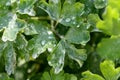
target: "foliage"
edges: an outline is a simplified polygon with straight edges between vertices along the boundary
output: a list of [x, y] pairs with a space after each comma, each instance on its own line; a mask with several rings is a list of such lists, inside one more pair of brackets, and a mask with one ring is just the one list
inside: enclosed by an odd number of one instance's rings
[[[118, 80], [120, 73], [119, 69], [120, 61], [119, 63], [120, 55], [119, 47], [120, 41], [120, 25], [119, 27], [120, 21], [120, 7], [119, 5], [120, 1], [116, 0], [117, 1], [109, 0], [0, 0], [0, 67], [0, 79], [3, 80], [93, 80], [93, 78], [96, 80]], [[100, 69], [98, 68], [100, 63]], [[117, 66], [119, 68], [114, 68]]]

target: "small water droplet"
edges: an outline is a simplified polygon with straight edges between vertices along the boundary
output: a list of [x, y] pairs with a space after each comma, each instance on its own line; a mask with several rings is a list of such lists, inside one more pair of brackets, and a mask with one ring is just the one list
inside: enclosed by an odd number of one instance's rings
[[32, 56], [35, 60], [38, 56], [38, 54], [33, 54]]
[[40, 43], [43, 45], [45, 45], [46, 41], [44, 40]]
[[76, 18], [73, 16], [72, 19], [73, 20]]
[[69, 18], [68, 18], [64, 21], [69, 22], [72, 20]]
[[50, 35], [51, 33], [52, 35], [52, 31], [51, 31], [46, 32]]

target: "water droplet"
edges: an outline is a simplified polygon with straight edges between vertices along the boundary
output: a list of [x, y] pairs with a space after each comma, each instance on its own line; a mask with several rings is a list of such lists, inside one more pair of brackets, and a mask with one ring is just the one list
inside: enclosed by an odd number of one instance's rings
[[3, 24], [0, 24], [0, 26], [3, 26]]
[[72, 20], [69, 18], [68, 18], [64, 21], [69, 22]]
[[51, 39], [54, 37], [50, 36], [47, 38]]
[[72, 19], [73, 20], [76, 18], [73, 16]]
[[51, 52], [54, 50], [52, 48], [48, 48], [48, 51]]
[[77, 27], [80, 27], [80, 25], [77, 25]]
[[76, 22], [73, 22], [73, 24], [76, 24]]
[[38, 56], [38, 54], [33, 54], [32, 56], [35, 60]]
[[46, 32], [50, 35], [51, 33], [52, 35], [52, 31], [51, 31]]
[[45, 45], [46, 41], [44, 40], [40, 43], [43, 45]]

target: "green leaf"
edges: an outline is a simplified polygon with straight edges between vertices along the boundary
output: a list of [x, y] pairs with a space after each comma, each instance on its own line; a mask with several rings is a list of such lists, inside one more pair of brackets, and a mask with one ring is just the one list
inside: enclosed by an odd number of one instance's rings
[[66, 0], [64, 1], [66, 2], [64, 2], [60, 17], [58, 22], [59, 22], [64, 25], [67, 26], [69, 26], [74, 27], [75, 25], [75, 27], [81, 25], [79, 24], [83, 23], [83, 21], [81, 17], [81, 16], [84, 12], [84, 4], [77, 2], [75, 4], [75, 0], [68, 0], [70, 1]]
[[60, 16], [61, 10], [61, 0], [49, 0], [49, 2], [48, 4], [45, 0], [41, 0], [40, 2], [40, 6], [39, 7], [47, 12], [51, 18], [51, 19], [56, 20], [58, 20]]
[[74, 27], [69, 29], [69, 31], [68, 31], [66, 36], [65, 37], [66, 40], [72, 43], [85, 45], [90, 39], [90, 36], [88, 31], [81, 28], [82, 27], [84, 26], [80, 26], [79, 28]]
[[107, 0], [94, 0], [94, 2], [95, 8], [100, 9], [106, 7], [107, 3]]
[[56, 73], [60, 73], [58, 72], [62, 71], [64, 64], [65, 53], [65, 49], [64, 45], [65, 47], [64, 42], [62, 39], [55, 48], [48, 58], [48, 61], [49, 65], [53, 67], [55, 72]]
[[20, 0], [17, 5], [18, 5], [17, 8], [17, 12], [21, 14], [27, 14], [31, 16], [35, 16], [35, 12], [33, 8], [34, 8], [34, 3], [35, 5], [36, 0]]
[[5, 65], [5, 69], [9, 75], [14, 74], [14, 72], [16, 61], [16, 54], [14, 49], [13, 46], [12, 42], [7, 42], [6, 45], [6, 49], [5, 47], [4, 51]]
[[80, 80], [118, 80], [118, 79], [120, 76], [120, 67], [116, 68], [115, 69], [115, 65], [113, 61], [109, 60], [105, 60], [104, 62], [100, 63], [100, 69], [105, 79], [104, 79], [100, 76], [96, 74], [91, 73], [90, 71], [86, 71], [82, 73], [83, 78]]
[[14, 45], [17, 49], [17, 53], [20, 53], [21, 56], [18, 57], [22, 57], [26, 60], [29, 60], [29, 52], [28, 54], [29, 51], [27, 49], [28, 41], [26, 40], [24, 35], [20, 34], [18, 34], [18, 35], [15, 41], [14, 40]]
[[0, 73], [0, 80], [15, 80], [11, 78], [7, 75], [8, 74], [3, 73]]
[[110, 38], [101, 39], [103, 40], [98, 44], [97, 49], [98, 54], [104, 59], [107, 59], [116, 60], [120, 59], [120, 50], [119, 49], [120, 45], [119, 47], [120, 43], [120, 37], [116, 37], [114, 36]]
[[13, 15], [13, 18], [9, 23], [7, 27], [8, 28], [5, 28], [2, 38], [2, 39], [4, 42], [9, 41], [14, 41], [16, 39], [18, 32], [24, 29], [25, 26], [26, 28], [26, 23], [23, 21], [19, 19], [17, 19], [16, 15]]
[[[32, 26], [33, 26], [35, 30], [38, 34], [33, 37], [33, 38], [29, 40], [28, 45], [28, 49], [30, 50], [30, 54], [32, 54], [32, 57], [35, 58], [37, 57], [47, 49], [48, 49], [49, 52], [51, 52], [55, 46], [56, 44], [56, 40], [52, 32], [48, 27], [50, 27], [50, 26], [47, 22], [37, 21], [32, 20], [28, 22], [28, 24], [32, 24]], [[24, 33], [29, 34], [30, 33], [31, 35], [31, 32], [29, 29], [30, 32], [26, 32]]]
[[102, 73], [106, 80], [118, 80], [118, 79], [120, 76], [120, 67], [119, 67], [115, 69], [115, 65], [113, 61], [107, 60], [105, 61], [100, 64], [100, 68]]
[[84, 6], [83, 4], [78, 2], [76, 3], [75, 4], [75, 0], [68, 0], [70, 1], [66, 0], [65, 1], [63, 5], [63, 8], [61, 8], [61, 1], [59, 0], [49, 0], [49, 5], [46, 1], [45, 3], [45, 0], [43, 0], [40, 2], [40, 6], [39, 7], [48, 13], [51, 19], [55, 20], [60, 23], [66, 26], [79, 26], [82, 22], [81, 14], [82, 15], [83, 14]]
[[51, 70], [50, 72], [44, 72], [41, 78], [41, 80], [52, 80], [50, 79], [55, 80], [77, 80], [77, 77], [72, 74], [64, 73], [63, 71], [58, 74], [53, 74], [55, 73]]
[[[106, 80], [100, 76], [96, 74], [94, 74], [89, 71], [86, 71], [82, 73], [83, 78], [80, 80]], [[108, 78], [107, 80], [109, 80]], [[109, 71], [109, 73], [110, 73], [110, 72]]]
[[66, 52], [69, 57], [77, 62], [78, 62], [78, 63], [80, 66], [81, 68], [83, 64], [83, 60], [84, 62], [87, 58], [87, 55], [85, 49], [76, 49], [73, 45], [67, 44], [66, 45]]
[[120, 25], [119, 27], [120, 23], [119, 17], [120, 19], [119, 15], [120, 13], [120, 7], [118, 6], [117, 6], [119, 2], [120, 1], [116, 1], [108, 0], [108, 6], [106, 8], [104, 13], [103, 14], [103, 20], [98, 21], [96, 25], [97, 27], [105, 33], [109, 35], [119, 35], [120, 33]]
[[0, 7], [3, 6], [1, 7], [9, 6], [16, 2], [16, 0], [1, 0], [0, 3]]

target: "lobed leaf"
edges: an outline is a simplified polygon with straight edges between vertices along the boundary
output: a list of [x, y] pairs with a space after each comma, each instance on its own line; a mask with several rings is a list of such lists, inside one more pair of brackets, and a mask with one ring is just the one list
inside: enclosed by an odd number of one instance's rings
[[118, 60], [120, 57], [120, 52], [119, 47], [120, 41], [120, 37], [115, 37], [114, 35], [114, 37], [102, 39], [102, 41], [98, 44], [97, 51], [100, 56], [104, 59]]
[[64, 65], [65, 51], [65, 47], [64, 42], [62, 39], [55, 48], [48, 58], [48, 62], [50, 66], [52, 66], [55, 72], [56, 73], [60, 73], [58, 72], [62, 71]]

